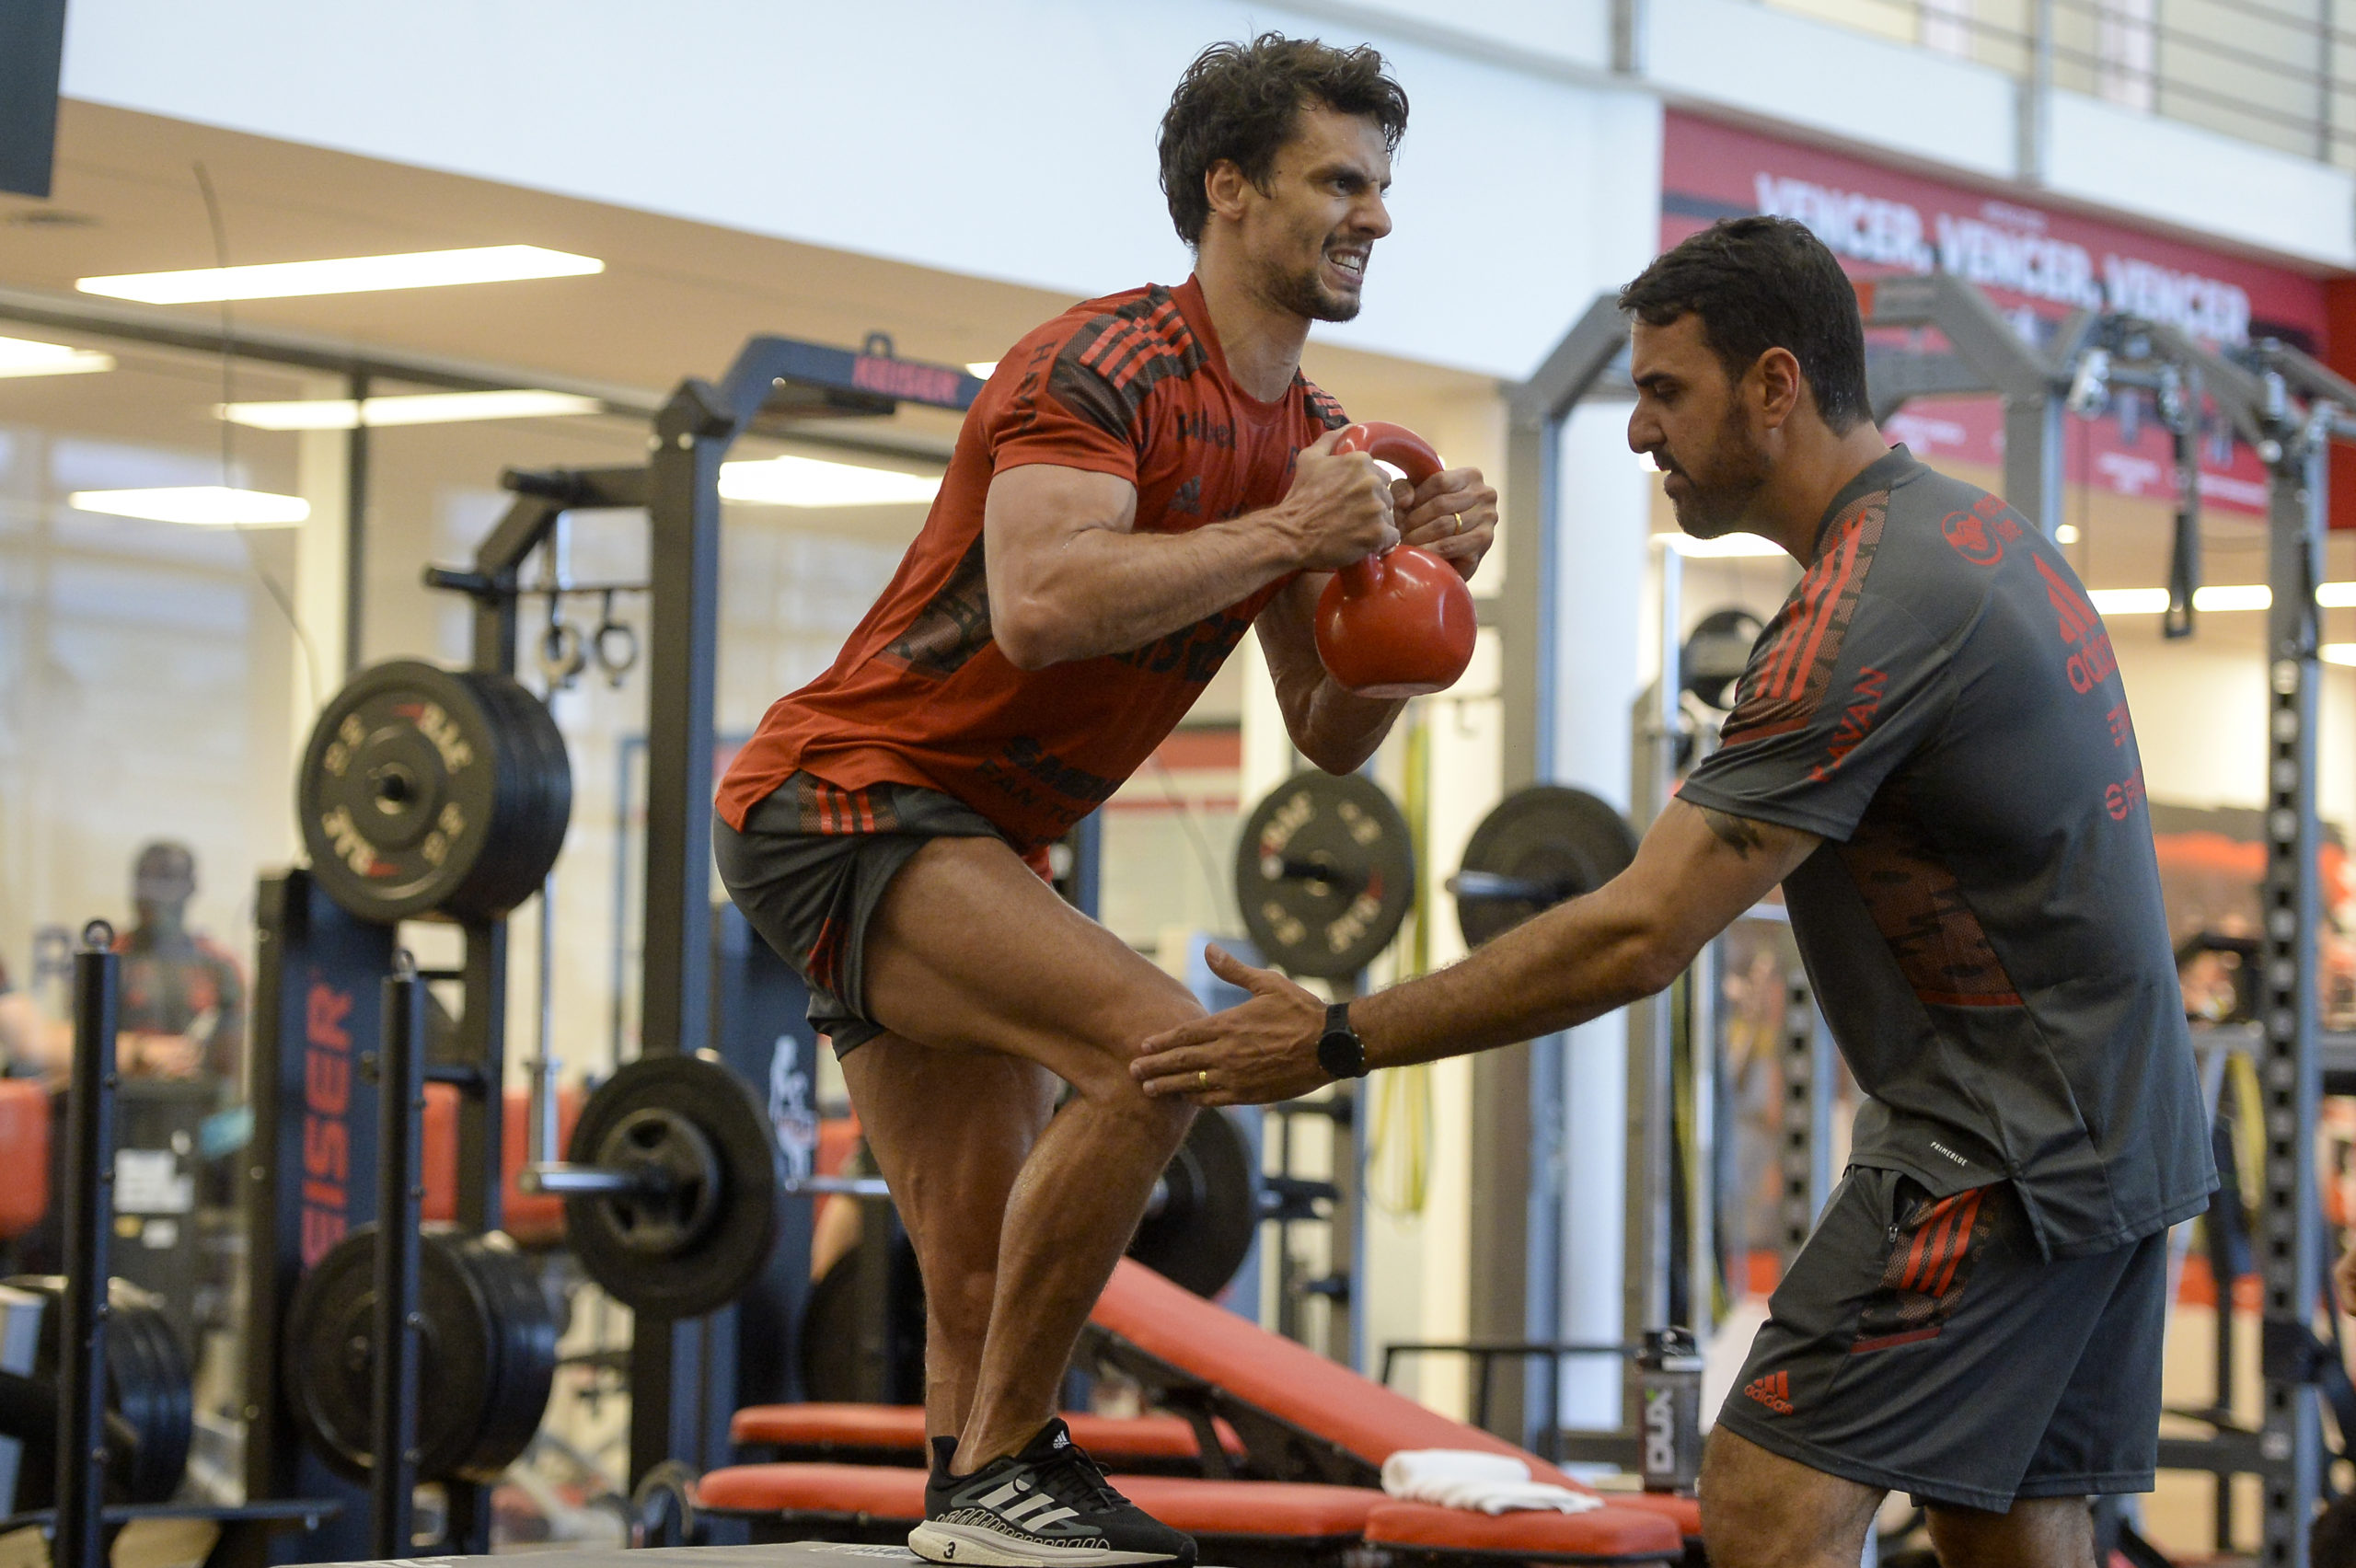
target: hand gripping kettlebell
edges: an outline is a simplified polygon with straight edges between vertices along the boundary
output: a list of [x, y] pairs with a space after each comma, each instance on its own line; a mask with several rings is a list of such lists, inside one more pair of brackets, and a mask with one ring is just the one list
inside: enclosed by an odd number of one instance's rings
[[[1402, 545], [1340, 569], [1320, 596], [1315, 620], [1316, 643], [1326, 669], [1338, 683], [1359, 696], [1392, 699], [1444, 690], [1461, 677], [1472, 658], [1476, 638], [1474, 604], [1463, 579], [1449, 561], [1420, 548]], [[1334, 450], [1365, 453], [1397, 467], [1417, 485], [1442, 469], [1436, 451], [1419, 436], [1397, 424], [1367, 422], [1345, 429]]]

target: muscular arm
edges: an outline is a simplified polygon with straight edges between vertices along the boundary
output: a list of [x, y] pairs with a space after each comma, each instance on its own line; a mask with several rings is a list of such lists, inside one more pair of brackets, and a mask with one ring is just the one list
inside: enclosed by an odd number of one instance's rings
[[1817, 836], [1671, 801], [1646, 836], [1632, 866], [1596, 893], [1558, 906], [1507, 932], [1450, 968], [1368, 999], [1352, 1012], [1374, 1066], [1395, 1066], [1513, 1043], [1565, 1029], [1661, 990], [1687, 967], [1706, 943], [1794, 870], [1822, 842]]
[[1235, 604], [1296, 566], [1297, 543], [1268, 512], [1252, 513], [1177, 534], [1136, 532], [1137, 491], [1132, 483], [1114, 476], [1046, 464], [1011, 468], [993, 478], [985, 507], [985, 548], [993, 638], [1010, 661], [1026, 670], [1136, 648]]
[[985, 505], [984, 530], [992, 635], [1010, 662], [1025, 670], [1133, 649], [1226, 609], [1291, 571], [1332, 568], [1387, 547], [1397, 539], [1392, 486], [1373, 459], [1361, 453], [1335, 453], [1340, 431], [1330, 431], [1296, 455], [1290, 487], [1276, 505], [1176, 533], [1138, 530], [1136, 487], [1119, 477], [1047, 464], [1011, 467], [993, 478]]
[[[1703, 945], [1811, 855], [1822, 840], [1812, 835], [1672, 801], [1646, 834], [1632, 867], [1597, 892], [1554, 907], [1488, 943], [1455, 965], [1353, 1003], [1350, 1015], [1372, 1066], [1395, 1066], [1492, 1048], [1568, 1028], [1658, 991], [1692, 963]], [[1149, 1040], [1131, 1069], [1151, 1094], [1180, 1094], [1205, 1104], [1265, 1102], [1298, 1096], [1328, 1081], [1313, 1055], [1323, 1009], [1313, 996], [1282, 977], [1218, 954], [1213, 969], [1253, 993], [1251, 1001]]]

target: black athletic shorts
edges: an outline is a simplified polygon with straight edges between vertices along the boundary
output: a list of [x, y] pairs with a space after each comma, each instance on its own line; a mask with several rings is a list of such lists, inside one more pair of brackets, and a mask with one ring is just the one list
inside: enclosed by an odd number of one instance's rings
[[2165, 1311], [2165, 1231], [2095, 1256], [2045, 1260], [2009, 1182], [1933, 1200], [1914, 1179], [1892, 1170], [1853, 1166], [1769, 1304], [1770, 1312], [1717, 1423], [1753, 1443], [1819, 1471], [1936, 1503], [2004, 1513], [2015, 1499], [2142, 1493], [2154, 1487]]
[[1005, 835], [981, 814], [949, 795], [915, 786], [884, 783], [854, 791], [798, 771], [750, 809], [742, 833], [715, 813], [712, 844], [720, 878], [751, 926], [803, 978], [811, 997], [806, 1013], [814, 1029], [829, 1037], [838, 1057], [884, 1032], [864, 1011], [863, 950], [866, 928], [891, 880], [926, 841], [941, 837], [1001, 837]]

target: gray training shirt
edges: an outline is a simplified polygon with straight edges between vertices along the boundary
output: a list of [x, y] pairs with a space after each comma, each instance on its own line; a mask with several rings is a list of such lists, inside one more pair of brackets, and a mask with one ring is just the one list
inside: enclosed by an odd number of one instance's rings
[[1809, 568], [1754, 647], [1719, 749], [1682, 786], [1684, 801], [1821, 836], [1827, 842], [1784, 882], [1794, 933], [1819, 1004], [1866, 1099], [1856, 1122], [1852, 1163], [1908, 1172], [1937, 1196], [2010, 1179], [2049, 1256], [2108, 1251], [2201, 1211], [2217, 1182], [2165, 921], [2138, 750], [2109, 639], [2073, 571], [2050, 542], [1990, 493], [1933, 472], [1900, 446], [1861, 472], [1829, 508]]

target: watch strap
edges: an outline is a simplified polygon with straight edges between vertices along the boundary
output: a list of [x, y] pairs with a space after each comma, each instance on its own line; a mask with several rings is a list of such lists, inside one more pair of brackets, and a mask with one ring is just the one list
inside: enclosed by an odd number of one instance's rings
[[1335, 1078], [1366, 1077], [1369, 1070], [1363, 1044], [1348, 1020], [1349, 1001], [1334, 1001], [1327, 1005], [1324, 1029], [1320, 1037], [1318, 1053], [1319, 1064]]

